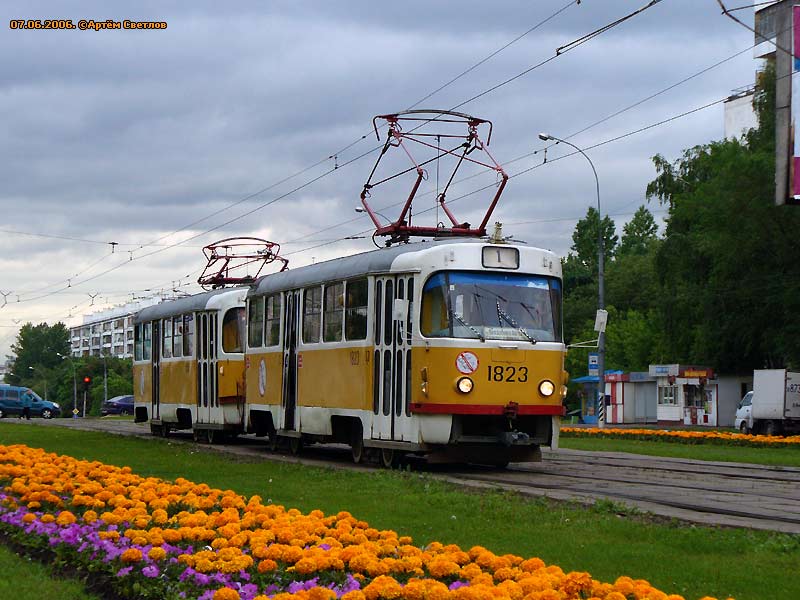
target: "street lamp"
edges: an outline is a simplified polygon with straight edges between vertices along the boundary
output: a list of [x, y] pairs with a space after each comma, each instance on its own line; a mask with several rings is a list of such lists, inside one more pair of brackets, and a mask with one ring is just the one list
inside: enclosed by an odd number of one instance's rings
[[63, 360], [68, 359], [72, 368], [73, 372], [73, 417], [77, 417], [77, 384], [76, 371], [75, 367], [74, 362], [71, 357], [63, 355], [58, 352], [55, 353]]
[[[600, 197], [599, 179], [594, 165], [590, 158], [581, 148], [570, 142], [545, 133], [540, 133], [538, 137], [543, 141], [554, 141], [558, 143], [563, 143], [573, 148], [583, 156], [589, 163], [595, 176], [598, 217], [598, 308], [600, 312], [605, 309], [604, 302], [604, 252], [602, 220]], [[603, 325], [598, 332], [598, 389], [602, 417], [598, 419], [598, 426], [603, 427], [605, 419], [605, 334]]]
[[[45, 391], [44, 396], [44, 400], [47, 400], [48, 395], [47, 384], [47, 379], [45, 375], [43, 378]], [[35, 370], [34, 366], [29, 366], [28, 369], [32, 371], [36, 371]]]
[[[354, 210], [357, 213], [367, 213], [367, 210], [363, 207], [358, 206], [360, 207], [355, 207]], [[387, 217], [381, 213], [373, 210], [374, 213], [384, 218], [388, 223], [392, 223], [392, 220]]]

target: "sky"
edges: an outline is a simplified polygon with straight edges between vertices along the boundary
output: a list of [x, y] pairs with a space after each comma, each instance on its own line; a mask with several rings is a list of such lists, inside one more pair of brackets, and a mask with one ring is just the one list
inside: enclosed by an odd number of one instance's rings
[[[575, 225], [597, 201], [594, 176], [586, 159], [563, 144], [542, 143], [537, 134], [545, 131], [585, 149], [598, 174], [602, 212], [615, 220], [618, 234], [639, 206], [646, 205], [663, 225], [664, 209], [644, 196], [647, 184], [656, 176], [651, 158], [658, 153], [674, 161], [684, 149], [723, 138], [724, 112], [721, 103], [634, 134], [628, 134], [722, 99], [754, 81], [753, 34], [722, 15], [717, 0], [663, 0], [628, 20], [557, 55], [560, 48], [648, 4], [648, 0], [554, 0], [482, 2], [277, 1], [269, 2], [137, 2], [135, 6], [93, 2], [5, 2], [0, 9], [0, 109], [3, 141], [0, 152], [0, 357], [7, 352], [25, 322], [76, 325], [91, 312], [162, 292], [197, 293], [196, 280], [205, 265], [202, 246], [224, 238], [247, 236], [277, 241], [293, 267], [373, 249], [371, 221], [354, 210], [386, 136], [376, 139], [372, 117], [411, 109], [455, 110], [492, 121], [491, 153], [511, 177], [491, 221], [502, 221], [505, 235], [567, 255]], [[477, 224], [495, 192], [496, 173], [478, 168], [460, 171], [447, 196], [459, 218]], [[432, 162], [414, 204], [415, 224], [436, 225], [435, 196], [443, 187], [447, 165], [442, 161], [438, 175]], [[409, 178], [372, 189], [371, 206], [393, 219], [412, 186]], [[165, 30], [79, 30], [80, 20], [166, 22]], [[10, 26], [17, 19], [70, 19], [75, 30], [19, 30]], [[380, 163], [378, 174], [388, 175], [410, 164], [396, 148]], [[648, 100], [642, 101], [705, 69], [703, 73]], [[751, 24], [752, 8], [736, 14]]]

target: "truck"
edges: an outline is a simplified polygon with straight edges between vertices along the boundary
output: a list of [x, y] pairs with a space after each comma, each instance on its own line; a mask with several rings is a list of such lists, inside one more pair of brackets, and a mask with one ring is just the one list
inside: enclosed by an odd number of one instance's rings
[[754, 370], [753, 390], [747, 393], [740, 402], [736, 414], [735, 426], [740, 432], [770, 435], [800, 433], [800, 373], [781, 369]]

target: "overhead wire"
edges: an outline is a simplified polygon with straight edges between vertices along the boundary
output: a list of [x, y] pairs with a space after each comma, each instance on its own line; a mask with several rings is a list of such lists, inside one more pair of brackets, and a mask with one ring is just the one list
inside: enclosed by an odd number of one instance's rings
[[[185, 226], [162, 236], [143, 246], [151, 246], [158, 242], [190, 228], [266, 192], [303, 174], [337, 157], [341, 154], [367, 138], [369, 134], [364, 134], [348, 144], [329, 154], [322, 159], [280, 180], [246, 196]], [[580, 4], [580, 0], [572, 0], [568, 3], [529, 29], [476, 63], [438, 88], [414, 103], [410, 108], [415, 107], [451, 85], [458, 80], [520, 40], [559, 15], [572, 5]], [[333, 168], [322, 176], [326, 175], [353, 161], [340, 165], [336, 162]], [[212, 229], [205, 233], [216, 230]]]
[[[650, 124], [611, 138], [583, 147], [584, 151], [594, 149], [652, 129], [717, 105], [727, 100], [727, 96], [716, 100]], [[580, 153], [576, 151], [572, 151], [532, 166], [516, 173], [509, 174], [509, 180], [519, 177], [542, 167]], [[453, 203], [495, 186], [494, 181], [492, 183], [476, 189], [449, 200], [449, 203]], [[348, 238], [343, 237], [334, 241], [319, 244], [292, 252], [291, 254], [297, 254], [343, 241]], [[417, 215], [432, 211], [435, 207], [430, 207], [417, 212]], [[357, 233], [360, 234], [372, 231], [371, 228]], [[380, 209], [391, 207], [395, 205], [389, 205]]]
[[[132, 254], [129, 261], [124, 262], [82, 282], [85, 283], [111, 272], [135, 260], [147, 257], [178, 246], [185, 246], [187, 242], [217, 230], [268, 206], [312, 184], [342, 167], [347, 166], [380, 148], [376, 147], [340, 165], [336, 163], [333, 168], [326, 171], [317, 177], [237, 217], [178, 243], [167, 245], [160, 249], [134, 258]], [[137, 245], [139, 249], [156, 245], [157, 243], [226, 211], [309, 171], [346, 151], [367, 137], [366, 133], [333, 153], [311, 165], [297, 172], [246, 196], [217, 211], [158, 238], [148, 243]], [[581, 0], [572, 0], [552, 14], [483, 59], [479, 61], [457, 76], [413, 104], [412, 108], [441, 91], [479, 66], [486, 62], [543, 25], [559, 15], [572, 5], [579, 4]], [[63, 235], [63, 239], [70, 239], [74, 241], [89, 241], [76, 238], [67, 238]], [[26, 299], [26, 301], [38, 300], [46, 296]], [[52, 293], [61, 292], [68, 288], [63, 288]], [[109, 243], [91, 240], [92, 243]], [[132, 243], [125, 246], [137, 246]], [[43, 234], [30, 234], [44, 236]], [[61, 283], [59, 282], [47, 287]]]
[[[83, 284], [101, 277], [122, 267], [131, 262], [145, 258], [182, 245], [186, 242], [196, 239], [233, 223], [279, 201], [280, 200], [305, 188], [343, 167], [353, 163], [379, 150], [382, 146], [376, 146], [347, 161], [341, 165], [337, 165], [306, 182], [242, 214], [203, 232], [196, 234], [185, 240], [165, 246], [140, 256], [135, 257], [131, 255], [130, 259], [82, 281], [78, 284]], [[450, 110], [455, 110], [514, 81], [566, 53], [562, 51], [561, 55], [554, 55], [548, 59], [539, 63], [508, 79], [455, 106]], [[55, 294], [69, 288], [63, 288], [41, 296], [25, 299], [26, 302], [36, 301]], [[261, 191], [248, 195], [247, 200], [275, 186], [268, 187]], [[656, 0], [645, 7], [646, 9], [662, 0]], [[573, 3], [563, 7], [555, 14], [560, 13]], [[173, 234], [169, 234], [155, 240], [159, 241]], [[615, 21], [614, 26], [626, 19]], [[360, 141], [361, 138], [348, 146], [349, 147]], [[641, 8], [636, 14], [643, 12]], [[286, 181], [294, 176], [290, 177], [281, 181]], [[234, 205], [241, 203], [241, 201], [237, 201]], [[323, 160], [315, 164], [322, 164]]]

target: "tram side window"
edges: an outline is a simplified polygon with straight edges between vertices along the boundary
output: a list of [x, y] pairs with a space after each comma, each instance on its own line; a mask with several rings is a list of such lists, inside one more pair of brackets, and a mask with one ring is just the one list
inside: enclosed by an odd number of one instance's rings
[[346, 289], [345, 312], [345, 339], [350, 340], [363, 340], [367, 338], [368, 304], [368, 283], [367, 279], [346, 282]]
[[244, 307], [237, 307], [228, 310], [224, 315], [222, 329], [222, 341], [223, 351], [227, 353], [236, 353], [243, 352], [243, 348], [242, 344], [246, 329], [246, 324], [245, 311]]
[[281, 296], [278, 294], [266, 298], [266, 336], [265, 345], [270, 346], [275, 346], [280, 344], [280, 318]]
[[174, 318], [173, 347], [173, 357], [182, 357], [183, 335], [183, 318], [179, 316]]
[[184, 316], [183, 347], [183, 356], [190, 357], [193, 355], [194, 347], [193, 343], [194, 335], [194, 314], [188, 314]]
[[255, 348], [263, 346], [264, 320], [264, 297], [256, 297], [251, 299], [249, 304], [248, 327], [248, 347]]
[[143, 348], [142, 329], [143, 325], [141, 323], [134, 326], [134, 361], [141, 361], [143, 357]]
[[152, 324], [149, 322], [144, 324], [143, 331], [143, 352], [142, 356], [143, 360], [150, 360], [152, 355], [151, 348]]
[[303, 343], [318, 343], [320, 340], [322, 293], [322, 286], [313, 288], [306, 289], [304, 293], [303, 314]]
[[341, 283], [325, 285], [324, 300], [324, 325], [323, 340], [326, 342], [336, 342], [342, 340], [342, 335], [344, 315], [344, 284]]
[[162, 346], [162, 352], [161, 354], [162, 358], [172, 358], [172, 318], [164, 319], [162, 323], [162, 337], [163, 341]]

